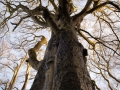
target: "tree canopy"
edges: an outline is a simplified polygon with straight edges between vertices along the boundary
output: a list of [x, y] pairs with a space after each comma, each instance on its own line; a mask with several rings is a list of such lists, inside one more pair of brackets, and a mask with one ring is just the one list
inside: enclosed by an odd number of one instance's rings
[[[9, 88], [9, 90], [12, 84], [14, 89], [29, 89], [34, 79], [36, 72], [35, 70], [29, 68], [31, 67], [25, 62], [28, 58], [28, 51], [29, 49], [34, 47], [38, 42], [42, 40], [44, 36], [48, 42], [50, 37], [51, 31], [51, 26], [55, 26], [52, 29], [56, 28], [55, 25], [49, 25], [46, 21], [43, 16], [44, 12], [43, 10], [47, 9], [48, 10], [50, 15], [53, 20], [54, 21], [60, 18], [55, 16], [55, 15], [59, 16], [58, 13], [60, 3], [64, 3], [65, 0], [18, 0], [1, 0], [0, 3], [0, 8], [1, 6], [0, 13], [0, 86], [3, 90]], [[120, 88], [120, 75], [119, 77], [120, 69], [120, 30], [120, 1], [118, 0], [71, 0], [67, 9], [68, 11], [64, 10], [71, 16], [69, 17], [73, 19], [73, 24], [75, 24], [75, 28], [80, 28], [76, 31], [80, 42], [88, 49], [87, 64], [88, 69], [90, 73], [90, 75], [96, 86], [98, 90], [116, 90]], [[47, 44], [43, 43], [37, 54], [37, 59], [40, 60], [43, 58], [45, 50]]]

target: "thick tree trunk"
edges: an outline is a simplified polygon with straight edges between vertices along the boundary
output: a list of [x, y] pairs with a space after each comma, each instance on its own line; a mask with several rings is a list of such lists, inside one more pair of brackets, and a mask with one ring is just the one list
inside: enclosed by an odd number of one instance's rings
[[[45, 55], [40, 67], [39, 68], [38, 72], [31, 88], [31, 90], [93, 90], [91, 80], [89, 74], [87, 70], [86, 61], [87, 60], [85, 56], [87, 55], [86, 50], [78, 41], [77, 35], [75, 30], [74, 30], [76, 21], [75, 23], [71, 17], [70, 18], [69, 12], [67, 9], [69, 3], [68, 1], [64, 2], [60, 0], [59, 1], [60, 4], [59, 9], [60, 9], [58, 14], [59, 18], [54, 21], [48, 9], [44, 8], [43, 9], [43, 14], [44, 18], [48, 24], [51, 28], [53, 33], [47, 47]], [[80, 17], [83, 18], [83, 16]], [[82, 21], [78, 22], [81, 23], [81, 22]]]
[[60, 36], [54, 36], [56, 35], [52, 34], [51, 38], [48, 44], [48, 46], [46, 50], [45, 56], [41, 65], [39, 69], [35, 79], [31, 88], [31, 90], [93, 90], [92, 84], [91, 81], [89, 74], [87, 70], [86, 61], [86, 50], [78, 41], [77, 36], [72, 30], [68, 28], [67, 30], [63, 29], [60, 30], [59, 35]]
[[61, 30], [61, 33], [59, 39], [59, 45], [57, 51], [57, 52], [55, 60], [55, 70], [54, 83], [54, 87], [53, 85], [54, 89], [52, 90], [92, 90], [91, 80], [87, 70], [86, 62], [86, 58], [84, 54], [83, 53], [85, 49], [84, 48], [77, 40], [77, 38], [75, 34], [70, 30], [63, 30], [65, 29]]

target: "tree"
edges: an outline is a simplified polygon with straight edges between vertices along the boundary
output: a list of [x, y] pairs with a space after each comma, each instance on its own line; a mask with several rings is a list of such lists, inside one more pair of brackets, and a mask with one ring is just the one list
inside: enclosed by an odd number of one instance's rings
[[[34, 69], [38, 70], [37, 74], [33, 83], [31, 90], [92, 90], [99, 89], [97, 85], [98, 85], [96, 79], [95, 81], [91, 80], [88, 70], [96, 74], [95, 76], [99, 75], [108, 86], [109, 90], [113, 90], [116, 88], [120, 88], [118, 84], [120, 82], [119, 78], [116, 73], [114, 72], [116, 75], [112, 74], [112, 70], [111, 68], [115, 66], [119, 68], [120, 48], [120, 44], [119, 22], [120, 24], [119, 15], [120, 9], [119, 5], [120, 1], [100, 0], [86, 0], [84, 7], [80, 10], [79, 6], [78, 8], [76, 1], [77, 2], [82, 2], [78, 4], [83, 6], [82, 0], [77, 1], [73, 0], [49, 0], [46, 2], [41, 0], [31, 1], [27, 0], [22, 2], [14, 1], [0, 1], [3, 6], [6, 6], [6, 10], [3, 9], [3, 12], [1, 12], [1, 18], [2, 21], [0, 25], [2, 29], [1, 30], [1, 40], [7, 35], [8, 31], [11, 32], [8, 27], [10, 22], [14, 27], [9, 28], [16, 32], [19, 28], [19, 32], [24, 37], [21, 37], [18, 43], [16, 38], [15, 41], [17, 42], [12, 43], [13, 46], [19, 43], [19, 47], [14, 47], [20, 50], [26, 51], [28, 50], [29, 57], [27, 61]], [[38, 53], [43, 44], [47, 44], [47, 40], [44, 36], [36, 33], [40, 33], [37, 29], [44, 29], [45, 27], [46, 29], [50, 28], [51, 33], [51, 37], [48, 43], [44, 56], [43, 60], [39, 61], [37, 59]], [[87, 55], [87, 49], [84, 48], [86, 44], [84, 44], [83, 39], [87, 42], [87, 45], [89, 49], [89, 53], [88, 61], [86, 57]], [[41, 40], [36, 40], [37, 37], [41, 38]], [[112, 85], [113, 81], [117, 84]], [[79, 39], [82, 39], [80, 44]], [[48, 6], [44, 6], [45, 3]], [[92, 16], [94, 21], [92, 22]], [[2, 16], [3, 14], [6, 16]], [[114, 70], [118, 70], [116, 69], [114, 68]], [[117, 87], [114, 85], [118, 85]], [[90, 20], [91, 18], [91, 21], [87, 21]], [[86, 25], [91, 24], [92, 25]], [[93, 28], [93, 30], [90, 29]], [[38, 41], [38, 43], [35, 42]], [[88, 69], [87, 68], [88, 65]]]

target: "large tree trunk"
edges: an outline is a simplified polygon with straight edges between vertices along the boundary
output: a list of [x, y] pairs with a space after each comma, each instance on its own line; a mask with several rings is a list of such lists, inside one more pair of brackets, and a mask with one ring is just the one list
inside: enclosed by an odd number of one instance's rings
[[61, 33], [59, 37], [59, 45], [58, 47], [56, 56], [55, 61], [55, 70], [54, 83], [54, 87], [53, 85], [54, 89], [52, 90], [92, 90], [91, 80], [86, 67], [87, 67], [86, 64], [86, 58], [84, 54], [83, 53], [85, 49], [84, 48], [77, 40], [77, 37], [70, 29], [66, 30], [62, 29], [60, 33]]
[[[55, 15], [58, 17], [57, 19], [53, 18], [48, 10], [49, 9], [43, 8], [43, 14], [44, 18], [48, 24], [51, 28], [53, 33], [52, 32], [51, 38], [48, 44], [48, 46], [46, 50], [44, 58], [41, 65], [40, 65], [39, 69], [32, 86], [31, 89], [32, 90], [94, 90], [92, 86], [91, 79], [87, 70], [86, 61], [87, 61], [86, 57], [87, 53], [86, 49], [78, 42], [78, 40], [75, 28], [77, 21], [74, 21], [75, 17], [74, 19], [70, 17], [70, 13], [68, 8], [70, 8], [72, 7], [69, 7], [69, 3], [68, 1], [64, 2], [63, 0], [59, 0], [59, 9], [58, 11], [59, 13]], [[84, 12], [81, 13], [83, 13], [81, 17], [78, 19], [82, 19], [77, 23], [80, 24], [84, 15]]]
[[86, 49], [78, 42], [77, 35], [72, 30], [68, 28], [69, 29], [61, 29], [59, 33], [59, 36], [56, 36], [52, 34], [51, 38], [48, 44], [48, 46], [46, 50], [45, 56], [43, 60], [42, 64], [39, 69], [35, 79], [31, 88], [31, 90], [93, 90], [93, 89], [90, 77], [87, 70], [86, 61]]

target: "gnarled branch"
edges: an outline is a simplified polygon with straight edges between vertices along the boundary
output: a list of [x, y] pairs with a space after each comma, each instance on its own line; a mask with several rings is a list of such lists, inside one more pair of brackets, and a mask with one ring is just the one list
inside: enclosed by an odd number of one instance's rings
[[34, 46], [35, 47], [28, 50], [29, 59], [25, 61], [29, 62], [30, 65], [36, 70], [38, 70], [42, 63], [42, 61], [38, 61], [36, 57], [37, 57], [36, 53], [43, 44], [47, 44], [47, 41], [45, 37], [43, 36], [42, 35], [41, 41], [40, 41]]
[[100, 9], [100, 8], [105, 6], [105, 5], [109, 4], [113, 6], [120, 11], [120, 7], [116, 4], [111, 1], [108, 1], [103, 3], [99, 5], [98, 5], [95, 7], [86, 12], [86, 14], [92, 13], [93, 12], [98, 9]]
[[82, 10], [82, 11], [72, 17], [74, 23], [72, 24], [77, 25], [75, 24], [79, 22], [80, 24], [85, 16], [85, 14], [90, 6], [92, 2], [92, 0], [88, 0], [85, 6]]

